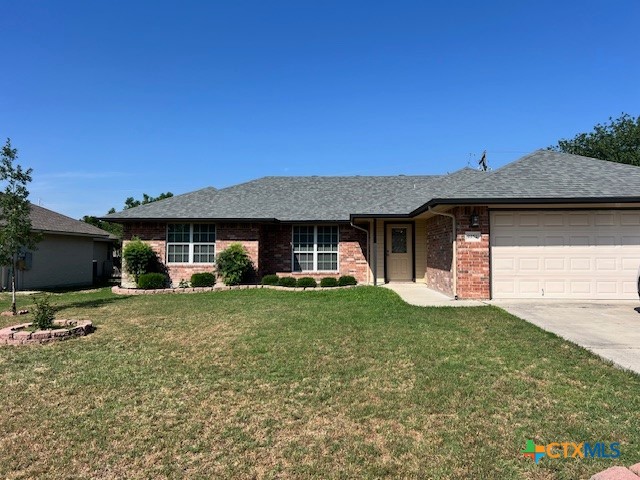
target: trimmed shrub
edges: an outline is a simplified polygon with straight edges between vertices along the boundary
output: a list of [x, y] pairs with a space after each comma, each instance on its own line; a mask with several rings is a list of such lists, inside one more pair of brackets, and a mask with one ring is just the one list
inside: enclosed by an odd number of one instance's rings
[[314, 288], [318, 286], [316, 280], [311, 277], [302, 277], [297, 280], [296, 285], [298, 287], [310, 288]]
[[338, 285], [341, 286], [345, 286], [356, 285], [357, 281], [354, 276], [346, 275], [345, 276], [341, 276], [338, 280]]
[[216, 279], [215, 274], [208, 272], [202, 273], [195, 273], [191, 276], [190, 283], [192, 287], [211, 287], [215, 285]]
[[270, 275], [266, 275], [262, 278], [261, 283], [263, 285], [278, 285], [278, 283], [280, 279], [278, 275], [272, 274]]
[[217, 270], [226, 285], [238, 285], [248, 277], [253, 270], [253, 264], [242, 244], [238, 243], [233, 243], [226, 249], [218, 254], [216, 261], [217, 265]]
[[137, 285], [140, 275], [141, 275], [150, 271], [156, 259], [156, 255], [151, 246], [135, 237], [124, 248], [122, 254], [125, 261], [125, 268], [126, 272], [132, 275]]
[[337, 287], [338, 285], [338, 281], [336, 278], [332, 277], [325, 277], [321, 279], [320, 284], [321, 287]]
[[292, 277], [281, 277], [278, 282], [279, 287], [280, 286], [287, 287], [296, 287], [297, 283], [296, 279]]
[[138, 288], [143, 289], [160, 289], [165, 288], [167, 282], [167, 278], [164, 274], [160, 273], [144, 273], [139, 276], [137, 284]]
[[33, 310], [33, 326], [41, 330], [44, 330], [52, 328], [55, 315], [55, 307], [50, 304], [50, 296], [45, 294], [45, 295], [38, 297], [34, 295], [33, 299], [35, 306]]

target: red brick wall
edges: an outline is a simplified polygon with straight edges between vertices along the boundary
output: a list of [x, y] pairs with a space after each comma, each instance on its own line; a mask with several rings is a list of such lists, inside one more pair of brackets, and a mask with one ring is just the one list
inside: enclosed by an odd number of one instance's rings
[[340, 275], [349, 275], [354, 276], [359, 283], [367, 283], [367, 273], [369, 268], [367, 254], [367, 235], [362, 231], [354, 228], [349, 225], [341, 225], [339, 231], [339, 267]]
[[264, 225], [263, 230], [263, 240], [260, 255], [261, 267], [261, 275], [276, 274], [283, 276], [308, 276], [318, 279], [325, 277], [338, 277], [342, 275], [352, 275], [361, 283], [366, 283], [368, 265], [366, 255], [366, 234], [345, 224], [339, 226], [339, 271], [335, 273], [292, 272], [292, 224], [281, 225]]
[[254, 265], [254, 274], [247, 280], [252, 283], [257, 282], [260, 269], [260, 262], [259, 249], [262, 227], [260, 224], [248, 223], [216, 223], [216, 253], [221, 252], [234, 243], [239, 243], [243, 245]]
[[[264, 275], [272, 273], [300, 276], [312, 276], [319, 279], [326, 276], [353, 275], [361, 284], [367, 281], [366, 234], [347, 225], [340, 225], [339, 230], [340, 241], [339, 246], [339, 271], [335, 274], [317, 274], [303, 273], [292, 274], [291, 257], [292, 225], [287, 224], [222, 223], [216, 223], [216, 252], [220, 252], [233, 243], [240, 243], [244, 246], [253, 262], [258, 275], [250, 281], [256, 281]], [[124, 225], [124, 246], [135, 236], [150, 244], [166, 268], [173, 284], [177, 285], [182, 279], [189, 280], [193, 273], [214, 270], [211, 264], [166, 264], [166, 223], [154, 222], [137, 222]], [[127, 287], [134, 286], [132, 280], [123, 272], [123, 286]]]
[[[457, 292], [459, 298], [478, 299], [490, 299], [490, 265], [489, 242], [489, 215], [487, 207], [480, 207], [456, 207], [455, 212], [457, 223]], [[481, 242], [465, 242], [465, 231], [481, 231]], [[470, 216], [474, 211], [479, 215], [480, 224], [478, 228], [470, 227]]]
[[292, 254], [292, 226], [285, 224], [267, 224], [262, 226], [262, 244], [260, 250], [260, 254], [261, 276], [282, 272], [291, 272]]
[[452, 270], [453, 258], [453, 241], [452, 236], [453, 224], [453, 220], [448, 217], [438, 215], [427, 220], [426, 228], [427, 242], [427, 251], [426, 282], [428, 287], [441, 292], [447, 295], [453, 296], [453, 274]]
[[[123, 248], [135, 236], [146, 242], [154, 249], [160, 261], [165, 267], [173, 285], [177, 286], [181, 280], [189, 280], [194, 273], [213, 272], [215, 269], [213, 264], [166, 264], [166, 236], [167, 224], [158, 222], [137, 222], [124, 224], [124, 235]], [[241, 243], [246, 249], [256, 268], [259, 268], [259, 257], [258, 252], [261, 226], [257, 224], [239, 223], [216, 223], [216, 253], [225, 249], [232, 243]], [[133, 280], [123, 270], [122, 279], [122, 285], [126, 287], [135, 287]], [[254, 277], [250, 281], [258, 280]]]

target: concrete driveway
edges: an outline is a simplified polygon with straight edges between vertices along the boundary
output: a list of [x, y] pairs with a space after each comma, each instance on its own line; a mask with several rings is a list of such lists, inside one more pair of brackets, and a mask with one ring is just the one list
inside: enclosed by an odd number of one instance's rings
[[563, 338], [579, 345], [604, 358], [612, 361], [619, 366], [640, 374], [640, 301], [563, 301], [547, 300], [543, 301], [507, 300], [496, 300], [488, 302]]

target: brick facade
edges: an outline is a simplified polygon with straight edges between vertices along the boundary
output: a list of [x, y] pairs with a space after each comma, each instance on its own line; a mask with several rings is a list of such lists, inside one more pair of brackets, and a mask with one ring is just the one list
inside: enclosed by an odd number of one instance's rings
[[426, 278], [426, 283], [429, 288], [439, 291], [447, 295], [453, 296], [453, 274], [452, 270], [453, 258], [453, 250], [452, 246], [453, 242], [453, 222], [451, 218], [445, 216], [437, 215], [427, 220], [426, 225], [427, 247]]
[[[487, 206], [474, 206], [472, 207], [456, 207], [455, 212], [457, 223], [457, 292], [459, 298], [476, 299], [490, 299], [490, 263], [489, 240], [489, 212]], [[464, 241], [466, 231], [478, 231], [482, 234], [479, 242]], [[479, 214], [479, 227], [470, 227], [470, 217], [473, 212]]]
[[[474, 207], [458, 207], [448, 211], [456, 216], [456, 292], [459, 299], [490, 299], [490, 264], [489, 241], [489, 217], [488, 208], [484, 206]], [[453, 295], [453, 273], [452, 218], [439, 215], [427, 219], [427, 264], [426, 273], [427, 285], [433, 289], [449, 295]], [[464, 234], [470, 231], [481, 233], [480, 241], [467, 241]], [[470, 227], [470, 217], [475, 211], [479, 216], [479, 227]]]
[[[244, 246], [253, 262], [257, 275], [249, 281], [254, 282], [266, 274], [278, 273], [279, 275], [302, 276], [310, 276], [318, 279], [328, 276], [353, 275], [361, 284], [367, 281], [368, 262], [366, 256], [366, 234], [347, 225], [339, 225], [339, 272], [334, 273], [314, 272], [292, 273], [292, 226], [288, 224], [268, 224], [216, 222], [216, 252], [220, 252], [233, 243], [240, 243]], [[184, 279], [188, 281], [193, 273], [214, 271], [214, 264], [166, 264], [166, 242], [167, 224], [160, 222], [136, 222], [124, 224], [123, 248], [135, 236], [149, 244], [157, 254], [159, 260], [164, 267], [174, 286]], [[123, 287], [135, 287], [133, 280], [123, 270], [122, 283]]]

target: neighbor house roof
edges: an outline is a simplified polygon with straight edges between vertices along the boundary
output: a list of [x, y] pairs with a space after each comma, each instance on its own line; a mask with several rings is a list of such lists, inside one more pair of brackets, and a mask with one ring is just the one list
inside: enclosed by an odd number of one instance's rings
[[345, 221], [358, 216], [412, 216], [432, 205], [450, 203], [543, 199], [562, 201], [564, 199], [627, 199], [640, 202], [640, 168], [573, 155], [569, 155], [545, 150], [539, 150], [493, 172], [483, 172], [467, 168], [445, 175], [413, 176], [346, 176], [266, 177], [218, 190], [210, 187], [108, 215], [104, 219], [116, 221], [157, 220], [197, 220], [201, 219], [224, 220], [284, 221]]
[[98, 238], [109, 238], [114, 239], [113, 235], [106, 231], [89, 224], [66, 216], [39, 206], [31, 204], [31, 212], [30, 216], [33, 230], [46, 233], [67, 234], [86, 236], [90, 236]]

